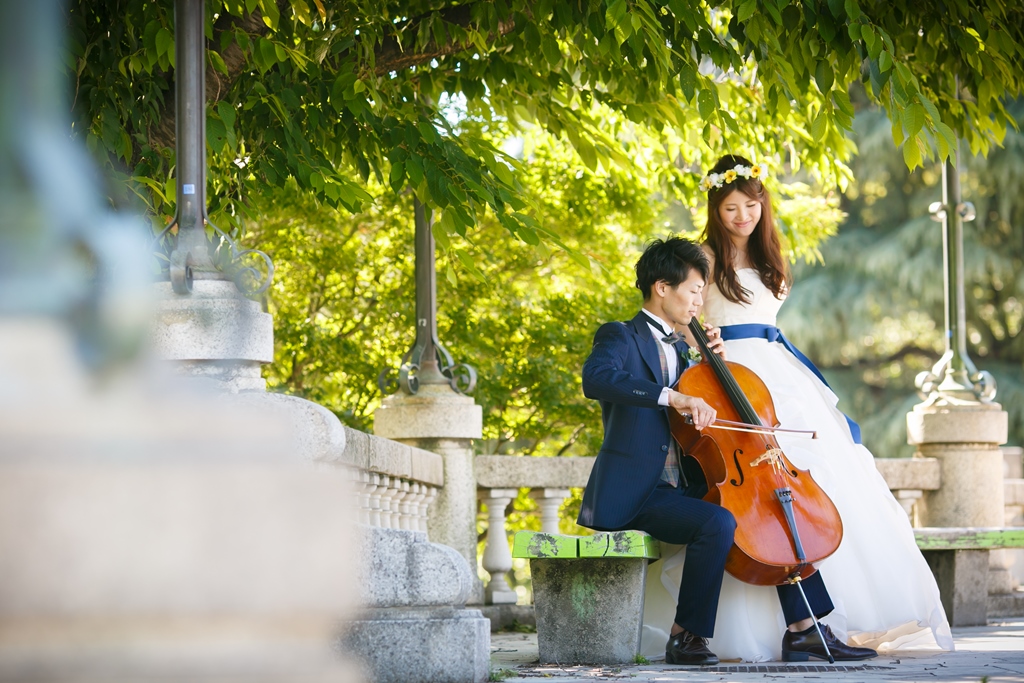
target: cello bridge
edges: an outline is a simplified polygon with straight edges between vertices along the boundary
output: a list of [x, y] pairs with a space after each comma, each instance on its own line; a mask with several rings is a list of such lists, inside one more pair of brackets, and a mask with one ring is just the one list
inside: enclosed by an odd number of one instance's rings
[[777, 473], [785, 469], [782, 459], [783, 453], [781, 449], [777, 448], [769, 448], [761, 456], [750, 462], [750, 467], [755, 467], [764, 462], [770, 463], [773, 468]]

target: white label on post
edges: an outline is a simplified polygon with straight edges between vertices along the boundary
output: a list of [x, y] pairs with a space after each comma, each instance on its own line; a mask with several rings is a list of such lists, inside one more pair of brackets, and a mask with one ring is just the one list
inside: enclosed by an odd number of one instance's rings
[[195, 184], [183, 184], [183, 195], [195, 195]]

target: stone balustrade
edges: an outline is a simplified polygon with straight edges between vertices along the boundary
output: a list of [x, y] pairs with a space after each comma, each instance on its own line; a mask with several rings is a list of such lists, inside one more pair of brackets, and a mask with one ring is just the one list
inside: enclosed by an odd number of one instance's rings
[[[488, 507], [488, 529], [505, 529], [506, 510], [522, 488], [527, 488], [538, 505], [542, 532], [559, 533], [559, 510], [573, 488], [585, 488], [595, 457], [542, 457], [482, 455], [476, 457], [474, 465], [477, 479], [479, 501]], [[875, 463], [890, 489], [907, 513], [913, 523], [918, 517], [923, 501], [924, 492], [937, 490], [941, 484], [939, 463], [933, 458], [906, 458], [902, 459], [876, 459]], [[482, 565], [492, 578], [484, 591], [487, 604], [511, 604], [516, 602], [516, 594], [508, 585], [505, 574], [512, 569], [512, 558], [507, 536], [503, 533], [496, 539], [488, 531]]]
[[352, 429], [344, 426], [346, 443], [344, 451], [331, 461], [348, 467], [358, 495], [359, 503], [358, 511], [360, 523], [379, 528], [408, 530], [428, 533], [428, 511], [444, 482], [443, 463], [440, 455]]
[[288, 422], [294, 426], [297, 437], [291, 449], [293, 455], [322, 466], [342, 467], [346, 470], [358, 501], [358, 522], [372, 527], [414, 531], [427, 533], [428, 510], [444, 484], [443, 458], [438, 454], [372, 435], [342, 425], [334, 414], [322, 406], [293, 396], [255, 392], [249, 395], [241, 394], [237, 401], [272, 406], [284, 411]]
[[[507, 507], [517, 495], [520, 488], [529, 488], [540, 510], [541, 530], [550, 533], [559, 533], [559, 510], [573, 488], [585, 486], [594, 462], [593, 457], [560, 457], [556, 458], [484, 455], [475, 457], [474, 465], [480, 502], [488, 507], [489, 528], [505, 529]], [[488, 533], [482, 565], [492, 578], [485, 589], [485, 599], [488, 604], [515, 604], [517, 594], [509, 587], [505, 576], [512, 568], [512, 556], [504, 532], [499, 543], [491, 543], [492, 536]]]

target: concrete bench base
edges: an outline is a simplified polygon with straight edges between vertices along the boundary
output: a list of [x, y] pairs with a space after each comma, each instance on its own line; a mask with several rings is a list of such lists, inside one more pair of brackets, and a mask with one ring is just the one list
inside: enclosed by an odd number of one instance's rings
[[648, 560], [634, 558], [581, 558], [577, 559], [530, 559], [533, 582], [540, 662], [559, 664], [619, 664], [632, 662], [640, 651], [640, 640], [643, 615], [643, 600]]
[[937, 528], [919, 528], [914, 530], [916, 541], [931, 569], [938, 585], [943, 606], [951, 626], [974, 626], [987, 624], [989, 597], [988, 592], [989, 550], [1024, 547], [1024, 528]]
[[922, 552], [938, 584], [942, 604], [951, 626], [968, 626], [983, 625], [987, 624], [989, 550], [923, 550]]
[[590, 538], [519, 531], [515, 538], [513, 556], [530, 558], [540, 662], [564, 665], [579, 664], [623, 664], [633, 662], [640, 651], [645, 583], [648, 563], [660, 555], [657, 541], [642, 533], [629, 531], [594, 534]]

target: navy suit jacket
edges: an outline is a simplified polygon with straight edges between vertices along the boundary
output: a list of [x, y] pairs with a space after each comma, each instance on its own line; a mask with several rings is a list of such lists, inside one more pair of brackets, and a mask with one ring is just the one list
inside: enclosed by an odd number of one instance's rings
[[[623, 530], [637, 514], [662, 477], [671, 438], [667, 407], [657, 404], [663, 385], [658, 348], [647, 321], [649, 317], [642, 310], [629, 322], [605, 323], [596, 333], [591, 353], [583, 367], [582, 386], [585, 397], [600, 400], [604, 430], [604, 440], [587, 484], [577, 522], [583, 526], [598, 530]], [[686, 342], [679, 342], [675, 347], [680, 355], [680, 368], [685, 368]]]

